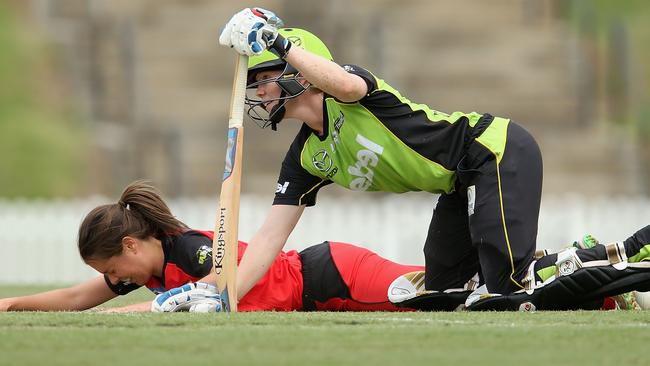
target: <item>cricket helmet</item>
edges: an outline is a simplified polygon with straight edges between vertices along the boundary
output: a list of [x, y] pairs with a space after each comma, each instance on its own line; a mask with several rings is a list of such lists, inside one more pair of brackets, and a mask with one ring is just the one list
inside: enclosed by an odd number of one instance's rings
[[[311, 85], [299, 82], [304, 79], [295, 68], [270, 50], [265, 50], [259, 55], [249, 57], [248, 66], [247, 91], [246, 103], [248, 107], [247, 114], [263, 128], [270, 126], [273, 130], [277, 130], [276, 125], [283, 119], [285, 112], [285, 105], [289, 100], [298, 96], [305, 92]], [[292, 43], [292, 47], [299, 47], [329, 60], [333, 60], [330, 52], [324, 43], [313, 34], [305, 30], [296, 28], [283, 28], [278, 30], [279, 34], [287, 40]], [[272, 82], [276, 83], [281, 91], [280, 97], [269, 100], [261, 100], [255, 93], [258, 86]], [[273, 78], [256, 81], [256, 76], [260, 71], [278, 70], [282, 73]], [[272, 109], [270, 113], [265, 108], [268, 104], [276, 101], [278, 102]]]

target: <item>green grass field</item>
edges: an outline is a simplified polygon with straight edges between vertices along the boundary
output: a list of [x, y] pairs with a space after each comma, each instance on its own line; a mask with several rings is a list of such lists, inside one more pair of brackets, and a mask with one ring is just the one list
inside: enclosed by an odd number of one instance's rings
[[[284, 365], [293, 364], [316, 365], [514, 365], [647, 365], [647, 356], [643, 350], [650, 339], [650, 313], [643, 311], [613, 312], [455, 313], [250, 313], [228, 314], [105, 314], [94, 312], [70, 313], [0, 313], [0, 365], [236, 365]], [[110, 304], [114, 306], [151, 298], [143, 291]], [[31, 292], [37, 288], [0, 287], [0, 296]]]

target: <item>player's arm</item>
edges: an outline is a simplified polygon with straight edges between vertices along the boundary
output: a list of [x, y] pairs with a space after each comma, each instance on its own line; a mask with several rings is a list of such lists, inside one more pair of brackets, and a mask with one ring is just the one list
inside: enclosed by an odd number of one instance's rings
[[[295, 206], [278, 204], [272, 206], [263, 224], [250, 241], [237, 269], [237, 287], [238, 301], [242, 298], [251, 290], [270, 268], [278, 254], [280, 253], [291, 233], [299, 220], [306, 205]], [[202, 283], [213, 283], [217, 280], [214, 271], [210, 271], [210, 273], [198, 281]]]
[[103, 313], [116, 313], [139, 312], [151, 312], [151, 301], [146, 302], [138, 303], [120, 307], [108, 308], [101, 311]]
[[304, 76], [306, 80], [319, 89], [343, 102], [355, 102], [363, 98], [368, 93], [368, 87], [365, 81], [359, 76], [348, 72], [336, 63], [320, 56], [311, 53], [299, 47], [291, 47], [288, 52], [285, 60], [293, 66]]
[[[300, 206], [286, 205], [273, 205], [264, 223], [249, 242], [245, 253], [238, 266], [237, 279], [237, 287], [238, 299], [241, 299], [262, 278], [284, 246], [293, 229], [304, 211], [305, 205]], [[210, 283], [214, 283], [216, 279], [213, 271], [197, 282]]]
[[264, 223], [251, 240], [243, 257], [238, 267], [237, 284], [237, 289], [239, 300], [262, 278], [284, 246], [288, 238], [301, 216], [305, 206], [279, 205], [273, 205], [270, 210]]
[[103, 276], [99, 276], [75, 286], [45, 292], [32, 295], [0, 299], [0, 311], [76, 311], [88, 309], [103, 303], [118, 296], [107, 285]]

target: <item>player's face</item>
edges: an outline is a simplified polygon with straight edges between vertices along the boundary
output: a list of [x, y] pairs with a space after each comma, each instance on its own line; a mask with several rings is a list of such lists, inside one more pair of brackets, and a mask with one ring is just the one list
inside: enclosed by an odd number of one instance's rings
[[279, 87], [276, 82], [271, 81], [276, 79], [280, 76], [282, 72], [277, 70], [269, 70], [265, 71], [261, 71], [255, 76], [256, 82], [267, 80], [270, 82], [263, 82], [258, 85], [256, 91], [256, 96], [264, 102], [271, 101], [264, 104], [265, 109], [270, 113], [273, 107], [277, 104], [281, 94], [281, 91]]
[[119, 282], [128, 283], [134, 283], [140, 285], [144, 285], [153, 276], [152, 271], [148, 269], [147, 261], [142, 251], [135, 250], [126, 246], [121, 254], [105, 259], [96, 259], [88, 260], [87, 264], [99, 272], [108, 276], [108, 278], [114, 285]]

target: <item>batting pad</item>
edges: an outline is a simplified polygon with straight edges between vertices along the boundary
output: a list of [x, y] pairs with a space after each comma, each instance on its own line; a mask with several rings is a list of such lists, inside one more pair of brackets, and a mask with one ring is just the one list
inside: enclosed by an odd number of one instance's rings
[[558, 277], [549, 283], [529, 294], [522, 290], [509, 295], [500, 295], [481, 299], [468, 306], [466, 310], [477, 311], [510, 311], [595, 309], [597, 304], [601, 304], [604, 298], [617, 295], [634, 290], [641, 291], [650, 291], [650, 264], [642, 262], [628, 265], [626, 269], [617, 269], [612, 266], [601, 266], [580, 268], [570, 275]]

